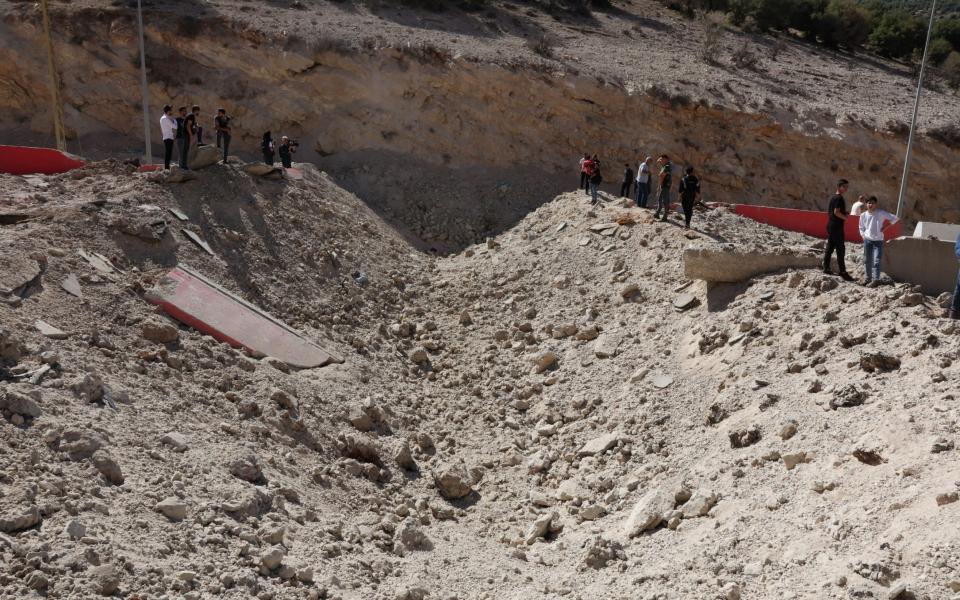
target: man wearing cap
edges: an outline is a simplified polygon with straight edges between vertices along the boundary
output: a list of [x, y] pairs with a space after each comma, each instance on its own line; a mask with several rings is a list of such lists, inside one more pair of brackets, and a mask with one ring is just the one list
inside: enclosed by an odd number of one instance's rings
[[646, 209], [650, 191], [650, 168], [653, 158], [648, 156], [638, 166], [636, 177], [636, 203], [638, 207]]
[[281, 136], [281, 142], [278, 148], [278, 152], [283, 168], [292, 168], [292, 154], [295, 150], [291, 144], [288, 136]]
[[215, 124], [217, 147], [223, 149], [223, 164], [227, 163], [228, 154], [231, 137], [231, 130], [230, 125], [231, 117], [227, 116], [225, 108], [218, 108], [215, 120]]

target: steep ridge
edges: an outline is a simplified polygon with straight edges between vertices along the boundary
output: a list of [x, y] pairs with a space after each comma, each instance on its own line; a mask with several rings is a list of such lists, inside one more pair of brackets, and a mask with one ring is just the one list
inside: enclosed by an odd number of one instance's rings
[[[386, 25], [383, 36], [352, 40], [333, 37], [332, 28], [301, 29], [306, 15], [279, 8], [269, 14], [291, 28], [283, 38], [226, 5], [193, 18], [191, 27], [160, 27], [149, 17], [147, 31], [152, 99], [201, 104], [209, 121], [216, 107], [225, 104], [236, 118], [235, 152], [255, 158], [262, 131], [290, 134], [303, 142], [299, 158], [317, 163], [396, 226], [421, 249], [452, 252], [506, 229], [530, 210], [570, 186], [582, 151], [599, 152], [606, 162], [607, 189], [614, 190], [623, 164], [648, 154], [670, 153], [678, 166], [692, 164], [700, 168], [708, 200], [820, 208], [837, 176], [852, 179], [855, 193], [877, 193], [890, 208], [896, 196], [905, 139], [893, 99], [909, 104], [909, 78], [899, 76], [899, 67], [844, 57], [832, 57], [801, 46], [789, 46], [764, 71], [747, 72], [703, 66], [698, 57], [699, 25], [657, 16], [667, 26], [683, 31], [689, 48], [668, 62], [650, 42], [610, 41], [612, 50], [652, 62], [652, 68], [627, 71], [595, 52], [595, 41], [581, 33], [550, 61], [516, 49], [513, 37], [490, 45], [504, 49], [499, 62], [472, 36], [437, 33], [434, 43], [419, 30], [414, 45]], [[141, 122], [139, 102], [129, 96], [138, 81], [134, 27], [129, 11], [78, 7], [56, 13], [68, 121], [75, 137], [91, 155], [120, 150], [137, 153]], [[4, 49], [13, 58], [0, 69], [0, 130], [13, 140], [38, 140], [48, 128], [43, 58], [36, 15], [24, 6], [11, 6], [1, 27]], [[960, 220], [949, 181], [957, 151], [926, 137], [917, 146], [908, 217], [951, 222]], [[953, 103], [940, 93], [928, 93], [926, 125], [950, 121]], [[333, 24], [345, 14], [331, 7], [316, 17]], [[576, 47], [583, 55], [578, 63], [568, 56]], [[599, 30], [613, 29], [623, 13]], [[850, 85], [849, 95], [832, 89]]]
[[[901, 285], [867, 289], [806, 270], [763, 276], [734, 289], [724, 309], [708, 312], [702, 285], [683, 280], [681, 253], [686, 244], [815, 252], [811, 239], [765, 227], [720, 209], [698, 214], [693, 233], [612, 200], [590, 210], [582, 193], [562, 194], [489, 242], [443, 259], [417, 252], [373, 212], [307, 164], [303, 181], [254, 181], [231, 166], [201, 170], [198, 181], [166, 186], [114, 163], [100, 163], [71, 175], [2, 179], [8, 206], [37, 217], [4, 227], [5, 256], [42, 261], [45, 270], [19, 304], [0, 303], [3, 356], [14, 373], [56, 364], [39, 384], [2, 382], [4, 466], [0, 483], [1, 596], [88, 597], [95, 594], [294, 598], [593, 598], [881, 597], [904, 585], [915, 598], [950, 598], [960, 585], [957, 509], [958, 330], [934, 300]], [[175, 262], [186, 262], [343, 354], [345, 364], [300, 372], [245, 356], [185, 327], [173, 328], [137, 295]], [[74, 257], [80, 247], [106, 255], [125, 271], [112, 281]], [[40, 318], [75, 335], [65, 340], [45, 339], [32, 326]], [[198, 230], [217, 253], [212, 258], [180, 236], [182, 226]], [[68, 295], [58, 284], [71, 271], [79, 276], [85, 300]], [[190, 223], [156, 219], [170, 206], [188, 213]], [[700, 304], [678, 312], [673, 301], [686, 292]]]

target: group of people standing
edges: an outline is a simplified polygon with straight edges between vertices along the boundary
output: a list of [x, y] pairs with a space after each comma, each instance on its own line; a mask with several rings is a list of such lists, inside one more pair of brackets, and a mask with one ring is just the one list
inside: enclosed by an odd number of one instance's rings
[[292, 140], [287, 136], [282, 136], [280, 144], [275, 147], [271, 132], [267, 131], [263, 135], [261, 143], [261, 150], [263, 158], [265, 164], [273, 166], [275, 154], [279, 154], [282, 166], [287, 169], [292, 167], [292, 155], [298, 146], [298, 142]]
[[[203, 141], [203, 128], [200, 124], [200, 107], [194, 104], [188, 113], [186, 106], [179, 107], [177, 116], [172, 115], [172, 106], [165, 104], [160, 121], [160, 125], [164, 149], [164, 168], [169, 170], [172, 159], [174, 144], [178, 145], [178, 163], [180, 168], [189, 170], [189, 155], [191, 148], [205, 145]], [[223, 162], [227, 163], [231, 134], [231, 119], [224, 108], [218, 108], [214, 123], [217, 147], [223, 149]]]
[[836, 254], [839, 277], [851, 282], [854, 278], [847, 272], [845, 264], [845, 241], [844, 224], [852, 216], [859, 217], [859, 231], [864, 243], [865, 286], [875, 287], [880, 284], [880, 267], [886, 230], [898, 222], [899, 218], [880, 208], [878, 197], [861, 195], [848, 212], [844, 195], [849, 189], [849, 182], [845, 179], [839, 179], [835, 192], [828, 202], [827, 215], [827, 240], [824, 253], [823, 270], [825, 274], [832, 274], [831, 257]]
[[[653, 218], [666, 221], [670, 208], [673, 179], [673, 164], [667, 154], [658, 156], [655, 167], [653, 158], [649, 156], [639, 163], [635, 172], [629, 163], [625, 163], [623, 177], [620, 188], [620, 197], [631, 198], [631, 189], [635, 186], [634, 200], [639, 208], [647, 208], [653, 181], [653, 169], [657, 168], [657, 206]], [[701, 191], [701, 184], [692, 166], [686, 166], [678, 188], [686, 229], [690, 227], [695, 204], [700, 201]], [[596, 205], [599, 200], [598, 194], [599, 186], [602, 181], [601, 164], [598, 155], [586, 153], [579, 161], [580, 175], [580, 188], [586, 191], [591, 198], [591, 204]]]

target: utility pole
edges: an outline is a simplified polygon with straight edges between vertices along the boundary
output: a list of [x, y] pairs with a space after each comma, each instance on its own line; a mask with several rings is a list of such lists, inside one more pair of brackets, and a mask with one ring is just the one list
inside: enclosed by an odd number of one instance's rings
[[142, 98], [142, 104], [144, 128], [145, 150], [145, 164], [152, 164], [152, 148], [149, 118], [149, 104], [147, 80], [146, 75], [144, 39], [141, 0], [137, 0], [137, 14], [139, 34], [139, 45], [141, 76]]
[[905, 207], [907, 185], [916, 125], [918, 115], [919, 105], [929, 47], [935, 15], [936, 0], [932, 0], [927, 34], [919, 72], [917, 88], [910, 127], [903, 172], [900, 187], [896, 215], [898, 218], [902, 218]]
[[47, 48], [48, 68], [51, 92], [52, 114], [54, 125], [54, 135], [57, 149], [65, 152], [66, 146], [64, 127], [64, 121], [59, 77], [56, 65], [48, 7], [48, 0], [41, 0], [40, 4]]

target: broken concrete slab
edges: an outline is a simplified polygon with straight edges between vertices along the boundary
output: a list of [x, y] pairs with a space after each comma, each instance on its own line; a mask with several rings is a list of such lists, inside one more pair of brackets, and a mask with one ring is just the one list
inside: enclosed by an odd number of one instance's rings
[[78, 255], [80, 256], [97, 271], [113, 279], [113, 274], [119, 271], [109, 260], [108, 258], [95, 252], [88, 252], [83, 249], [78, 249]]
[[941, 293], [954, 291], [958, 272], [958, 260], [955, 255], [954, 242], [906, 237], [899, 237], [885, 243], [880, 269], [895, 280], [920, 285], [923, 292], [929, 295], [937, 295]]
[[5, 252], [0, 249], [0, 295], [11, 295], [19, 291], [37, 278], [42, 273], [41, 265], [35, 260], [18, 255], [12, 252]]
[[181, 322], [232, 346], [245, 348], [254, 355], [275, 357], [288, 365], [299, 368], [312, 368], [343, 361], [310, 340], [304, 335], [260, 309], [235, 295], [185, 265], [170, 270], [146, 296], [147, 300], [159, 306], [169, 315]]
[[198, 235], [192, 231], [187, 229], [183, 229], [182, 232], [193, 242], [199, 247], [212, 256], [215, 256], [215, 253], [205, 240], [204, 240]]
[[44, 336], [51, 339], [67, 339], [71, 334], [64, 331], [42, 320], [37, 320], [34, 325], [37, 330]]
[[70, 294], [78, 298], [83, 298], [82, 290], [79, 281], [74, 273], [69, 273], [61, 283], [61, 287]]
[[685, 277], [693, 279], [701, 279], [710, 282], [736, 283], [760, 274], [780, 271], [790, 268], [816, 268], [821, 266], [822, 257], [817, 253], [808, 250], [783, 248], [773, 252], [739, 249], [731, 246], [715, 247], [700, 247], [685, 248], [683, 255]]

